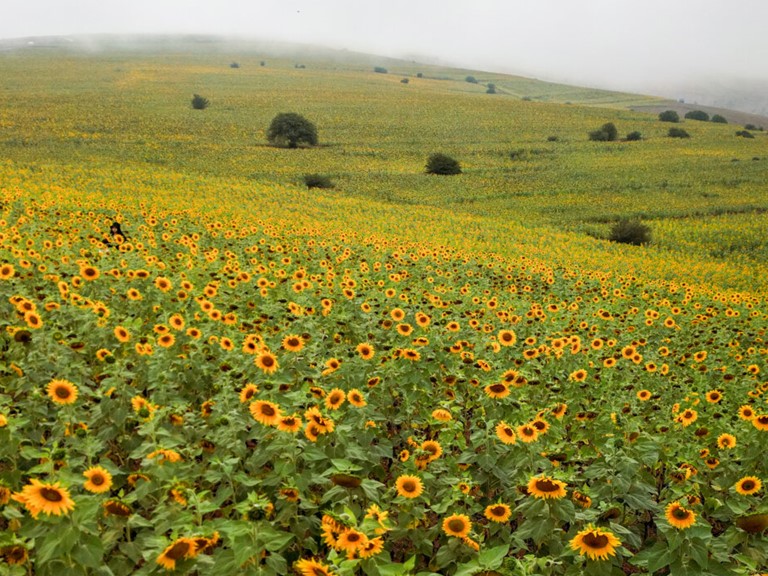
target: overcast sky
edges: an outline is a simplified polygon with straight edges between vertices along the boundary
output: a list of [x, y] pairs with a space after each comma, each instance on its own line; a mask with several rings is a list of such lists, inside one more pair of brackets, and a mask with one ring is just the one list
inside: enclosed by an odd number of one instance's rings
[[730, 82], [732, 78], [768, 80], [768, 0], [297, 0], [3, 0], [0, 15], [0, 38], [91, 33], [214, 33], [313, 43], [388, 56], [427, 57], [466, 67], [528, 75], [544, 79], [631, 90], [675, 90], [675, 86], [694, 81]]

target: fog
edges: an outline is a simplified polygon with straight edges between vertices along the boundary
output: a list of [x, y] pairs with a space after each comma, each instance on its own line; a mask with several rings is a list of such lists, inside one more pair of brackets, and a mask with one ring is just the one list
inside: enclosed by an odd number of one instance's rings
[[720, 105], [723, 98], [749, 102], [750, 111], [768, 113], [768, 2], [757, 0], [394, 0], [367, 2], [363, 0], [225, 0], [214, 1], [165, 0], [118, 2], [111, 0], [4, 0], [0, 38], [85, 34], [188, 33], [227, 35], [304, 43], [484, 70], [518, 74], [547, 80], [679, 98], [701, 99], [703, 104]]

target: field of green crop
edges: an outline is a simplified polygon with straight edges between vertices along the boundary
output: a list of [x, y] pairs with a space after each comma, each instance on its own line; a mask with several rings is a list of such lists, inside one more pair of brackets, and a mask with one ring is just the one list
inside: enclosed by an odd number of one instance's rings
[[[768, 428], [766, 347], [768, 136], [736, 137], [742, 126], [684, 121], [690, 140], [667, 138], [668, 124], [625, 108], [652, 98], [572, 88], [512, 77], [337, 54], [163, 50], [79, 52], [36, 47], [0, 54], [0, 574], [198, 574], [422, 576], [525, 575], [753, 576], [768, 571], [768, 507], [763, 498], [768, 469], [761, 451]], [[267, 145], [266, 130], [275, 114], [291, 111], [311, 119], [319, 129], [319, 146], [289, 150]], [[608, 242], [610, 226], [623, 218], [641, 218], [652, 230], [652, 242], [642, 247]], [[460, 160], [461, 175], [426, 175], [425, 160], [436, 151]], [[608, 121], [641, 141], [591, 142], [586, 135]], [[306, 174], [326, 175], [335, 187], [306, 189]], [[204, 111], [191, 108], [193, 93], [211, 100]], [[113, 238], [108, 229], [117, 220], [127, 236]]]

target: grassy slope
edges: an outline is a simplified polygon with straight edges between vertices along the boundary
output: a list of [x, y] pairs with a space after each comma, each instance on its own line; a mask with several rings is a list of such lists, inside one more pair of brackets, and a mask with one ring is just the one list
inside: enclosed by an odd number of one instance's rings
[[[766, 247], [760, 233], [768, 206], [764, 173], [768, 155], [768, 139], [762, 134], [752, 141], [734, 137], [734, 126], [686, 122], [691, 141], [666, 139], [667, 126], [651, 115], [615, 108], [644, 101], [642, 97], [568, 87], [500, 75], [425, 66], [352, 54], [311, 55], [283, 51], [282, 57], [247, 51], [69, 53], [36, 49], [4, 53], [0, 62], [5, 82], [0, 97], [0, 149], [13, 168], [50, 164], [69, 167], [79, 174], [70, 184], [75, 185], [84, 169], [99, 188], [125, 194], [139, 175], [149, 171], [161, 179], [182, 174], [192, 188], [205, 177], [205, 188], [237, 190], [258, 186], [285, 187], [301, 198], [299, 179], [306, 172], [330, 173], [338, 186], [333, 192], [311, 195], [327, 208], [320, 219], [344, 225], [344, 214], [334, 214], [334, 202], [341, 197], [357, 210], [379, 214], [371, 226], [377, 232], [417, 239], [425, 233], [442, 242], [456, 242], [455, 228], [466, 230], [460, 242], [467, 248], [513, 255], [540, 253], [554, 265], [583, 267], [755, 290], [764, 289]], [[319, 126], [322, 148], [289, 152], [265, 146], [264, 130], [277, 111], [300, 111]], [[610, 222], [629, 215], [650, 218], [656, 246], [644, 250], [612, 245], [587, 236], [605, 234]], [[422, 173], [426, 155], [439, 149], [461, 160], [465, 174], [454, 178], [429, 177]], [[608, 120], [616, 123], [621, 135], [639, 129], [647, 140], [630, 143], [588, 143], [585, 134]], [[208, 97], [213, 105], [201, 113], [188, 106], [192, 92]], [[470, 72], [481, 82], [494, 81], [501, 94], [486, 95], [484, 86], [463, 81]], [[373, 73], [374, 62], [389, 68], [389, 74]], [[277, 205], [274, 210], [290, 215], [291, 207]], [[118, 164], [128, 171], [116, 179]]]

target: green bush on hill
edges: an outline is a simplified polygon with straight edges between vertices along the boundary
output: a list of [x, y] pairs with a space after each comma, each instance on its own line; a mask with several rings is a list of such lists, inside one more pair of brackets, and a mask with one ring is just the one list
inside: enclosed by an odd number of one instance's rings
[[614, 242], [630, 244], [638, 246], [648, 244], [651, 239], [651, 231], [650, 227], [642, 223], [637, 219], [622, 219], [614, 224], [610, 230], [609, 239]]
[[709, 121], [710, 119], [709, 114], [703, 111], [699, 110], [694, 110], [686, 113], [684, 117], [685, 119], [689, 119], [701, 121]]
[[275, 146], [291, 148], [296, 148], [301, 144], [312, 146], [318, 144], [318, 137], [316, 128], [314, 124], [302, 116], [296, 113], [281, 113], [274, 117], [267, 132], [268, 141]]
[[676, 123], [680, 121], [679, 115], [676, 111], [672, 110], [668, 110], [660, 113], [658, 117], [660, 121], [665, 122], [669, 122]]
[[443, 153], [433, 153], [428, 158], [426, 166], [426, 171], [428, 174], [445, 175], [452, 175], [461, 174], [462, 172], [459, 162], [453, 158]]
[[616, 127], [613, 123], [610, 122], [603, 125], [600, 129], [589, 132], [589, 140], [594, 141], [613, 141], [617, 140], [618, 136], [618, 131]]

